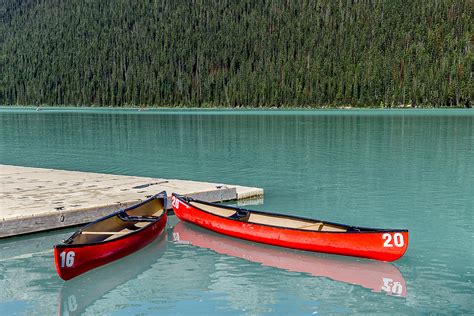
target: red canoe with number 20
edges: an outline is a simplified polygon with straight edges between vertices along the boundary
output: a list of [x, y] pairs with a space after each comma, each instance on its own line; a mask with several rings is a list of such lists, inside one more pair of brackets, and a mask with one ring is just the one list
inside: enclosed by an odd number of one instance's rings
[[244, 209], [212, 203], [194, 199], [176, 194], [172, 194], [172, 206], [175, 214], [180, 220], [189, 222], [219, 233], [234, 237], [272, 245], [303, 250], [367, 258], [390, 262], [399, 259], [406, 251], [408, 244], [408, 230], [380, 229], [358, 227], [299, 217]]
[[90, 270], [104, 265], [128, 255], [146, 246], [159, 236], [166, 226], [167, 217], [166, 210], [166, 192], [162, 192], [145, 201], [102, 218], [83, 227], [62, 243], [54, 247], [54, 253], [56, 269], [60, 277], [65, 280], [71, 279]]

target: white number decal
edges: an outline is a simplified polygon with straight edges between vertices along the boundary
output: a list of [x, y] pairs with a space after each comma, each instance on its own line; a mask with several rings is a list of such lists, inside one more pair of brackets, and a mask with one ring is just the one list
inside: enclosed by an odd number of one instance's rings
[[66, 316], [68, 316], [72, 314], [77, 311], [78, 305], [76, 297], [72, 294], [66, 299], [64, 299], [63, 304], [64, 308], [61, 314], [61, 315]]
[[178, 208], [179, 206], [179, 200], [174, 196], [172, 196], [172, 205], [174, 208]]
[[61, 260], [61, 267], [72, 267], [74, 263], [74, 258], [75, 254], [74, 251], [71, 251], [67, 252], [63, 252], [60, 254]]
[[392, 293], [396, 294], [397, 295], [401, 295], [403, 290], [403, 287], [400, 282], [394, 282], [392, 288]]
[[402, 234], [400, 233], [395, 233], [393, 236], [393, 245], [392, 242], [392, 235], [389, 234], [389, 233], [385, 233], [382, 235], [382, 239], [385, 240], [384, 245], [384, 247], [393, 247], [394, 245], [397, 247], [403, 247], [404, 245], [404, 239]]
[[173, 233], [173, 240], [174, 242], [178, 242], [180, 241], [180, 237], [179, 233], [175, 232], [177, 233]]
[[382, 288], [382, 291], [396, 295], [401, 295], [403, 291], [403, 287], [400, 282], [394, 282], [394, 280], [390, 278], [383, 278], [383, 282], [384, 284]]
[[404, 242], [403, 235], [400, 233], [395, 233], [394, 236], [394, 243], [396, 247], [402, 247], [404, 246]]
[[382, 239], [385, 240], [384, 245], [384, 247], [393, 247], [392, 243], [391, 245], [392, 236], [390, 234], [386, 233], [385, 232], [382, 236]]
[[68, 309], [71, 313], [72, 312], [76, 311], [78, 306], [76, 297], [74, 295], [70, 295], [68, 298], [68, 305], [67, 303]]

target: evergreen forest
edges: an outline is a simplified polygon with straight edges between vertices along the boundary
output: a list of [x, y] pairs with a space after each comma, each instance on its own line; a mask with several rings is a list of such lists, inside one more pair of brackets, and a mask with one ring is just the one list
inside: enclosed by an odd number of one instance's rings
[[422, 107], [472, 107], [474, 95], [474, 1], [470, 0], [141, 0], [1, 0], [0, 5], [0, 104], [11, 105], [137, 106], [236, 107], [319, 107], [323, 106], [388, 107], [407, 105]]

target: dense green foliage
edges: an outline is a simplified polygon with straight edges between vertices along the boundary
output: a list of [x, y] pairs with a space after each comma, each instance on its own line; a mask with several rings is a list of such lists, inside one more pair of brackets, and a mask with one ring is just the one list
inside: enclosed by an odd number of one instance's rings
[[196, 0], [188, 1], [166, 0], [117, 1], [103, 0], [2, 0], [0, 4], [2, 48], [0, 58], [1, 75], [0, 104], [38, 104], [124, 106], [307, 106], [338, 105], [371, 106], [407, 104], [427, 106], [469, 106], [473, 103], [474, 57], [474, 9], [472, 0], [240, 0]]

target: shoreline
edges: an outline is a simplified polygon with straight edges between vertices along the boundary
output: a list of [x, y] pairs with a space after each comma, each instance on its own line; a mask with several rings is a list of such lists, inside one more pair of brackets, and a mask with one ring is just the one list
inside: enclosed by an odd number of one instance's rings
[[287, 107], [206, 107], [186, 107], [182, 106], [158, 107], [143, 107], [135, 106], [119, 107], [107, 106], [53, 105], [52, 106], [46, 105], [0, 105], [0, 110], [9, 109], [15, 109], [41, 111], [46, 110], [118, 110], [144, 112], [151, 111], [160, 111], [167, 110], [171, 111], [175, 110], [192, 111], [260, 111], [273, 111], [277, 112], [282, 111], [350, 111], [393, 110], [469, 110], [472, 108], [462, 107], [435, 107], [404, 105], [393, 107], [370, 107], [342, 106], [334, 107], [330, 106], [308, 107], [295, 107], [291, 106]]

